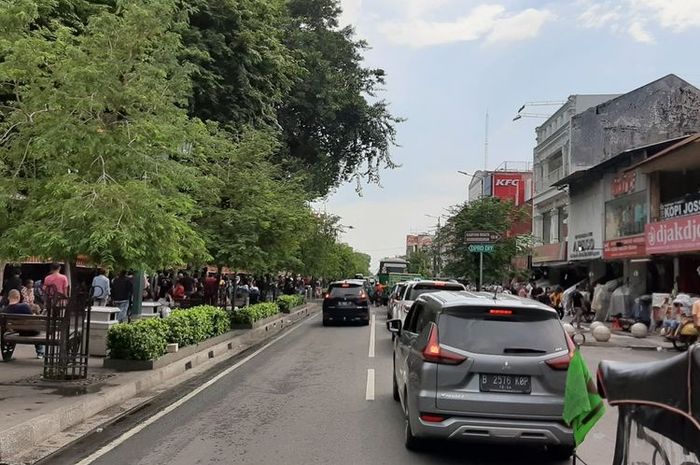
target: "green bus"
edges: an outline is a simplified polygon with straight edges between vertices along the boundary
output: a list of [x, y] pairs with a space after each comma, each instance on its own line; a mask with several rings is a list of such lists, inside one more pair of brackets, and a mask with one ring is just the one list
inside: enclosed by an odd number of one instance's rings
[[386, 258], [380, 261], [379, 270], [377, 274], [377, 279], [384, 287], [384, 293], [382, 297], [382, 304], [385, 305], [388, 303], [389, 293], [392, 287], [399, 282], [422, 279], [422, 276], [418, 274], [408, 272], [409, 262], [402, 258]]

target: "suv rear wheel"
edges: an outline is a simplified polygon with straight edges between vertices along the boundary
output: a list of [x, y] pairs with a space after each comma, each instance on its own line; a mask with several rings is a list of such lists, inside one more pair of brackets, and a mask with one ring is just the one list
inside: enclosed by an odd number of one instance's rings
[[407, 403], [408, 398], [406, 394], [404, 397], [406, 402], [405, 417], [405, 447], [409, 450], [416, 452], [422, 451], [425, 445], [424, 440], [415, 436], [412, 431], [409, 418], [410, 412]]

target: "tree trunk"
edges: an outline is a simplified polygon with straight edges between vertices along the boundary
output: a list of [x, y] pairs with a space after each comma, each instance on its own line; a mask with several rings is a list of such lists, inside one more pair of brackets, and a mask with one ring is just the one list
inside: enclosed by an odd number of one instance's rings
[[0, 292], [4, 293], [5, 292], [4, 285], [4, 274], [5, 268], [8, 262], [5, 260], [0, 260]]
[[65, 273], [68, 280], [69, 290], [68, 288], [67, 296], [70, 297], [74, 291], [75, 287], [78, 283], [77, 276], [77, 258], [65, 258], [64, 263]]

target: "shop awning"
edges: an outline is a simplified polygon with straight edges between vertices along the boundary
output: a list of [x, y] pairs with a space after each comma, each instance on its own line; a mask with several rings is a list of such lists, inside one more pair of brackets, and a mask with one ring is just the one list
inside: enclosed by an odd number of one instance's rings
[[700, 134], [696, 134], [686, 138], [639, 163], [632, 166], [626, 170], [629, 171], [639, 168], [641, 172], [646, 173], [663, 171], [670, 172], [686, 170], [700, 169]]

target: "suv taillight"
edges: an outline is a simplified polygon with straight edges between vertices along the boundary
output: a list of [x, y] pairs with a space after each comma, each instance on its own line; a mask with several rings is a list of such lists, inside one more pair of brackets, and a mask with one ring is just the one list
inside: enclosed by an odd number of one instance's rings
[[421, 355], [424, 361], [435, 363], [456, 365], [461, 363], [466, 360], [466, 357], [441, 347], [439, 341], [438, 329], [436, 325], [432, 323], [430, 330], [428, 341]]
[[570, 362], [574, 355], [576, 347], [571, 338], [568, 334], [565, 334], [567, 345], [569, 350], [568, 354], [551, 359], [546, 361], [546, 364], [551, 368], [555, 370], [563, 371], [568, 369]]

